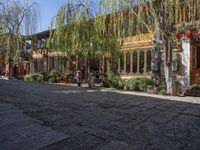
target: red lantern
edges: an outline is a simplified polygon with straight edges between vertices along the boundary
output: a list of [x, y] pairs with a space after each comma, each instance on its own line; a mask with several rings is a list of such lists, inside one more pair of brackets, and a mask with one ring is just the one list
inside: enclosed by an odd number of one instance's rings
[[177, 39], [181, 39], [181, 35], [178, 31], [175, 36], [176, 36]]
[[188, 31], [187, 33], [187, 37], [190, 38], [194, 37], [193, 36], [193, 35], [192, 31]]

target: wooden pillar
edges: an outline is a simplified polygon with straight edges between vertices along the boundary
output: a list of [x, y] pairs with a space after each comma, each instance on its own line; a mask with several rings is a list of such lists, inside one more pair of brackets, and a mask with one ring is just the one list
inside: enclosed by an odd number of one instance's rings
[[132, 76], [133, 72], [133, 53], [134, 52], [130, 51], [130, 73]]
[[144, 49], [144, 74], [146, 77], [147, 73], [147, 49]]
[[137, 75], [140, 75], [140, 50], [137, 50]]
[[193, 16], [195, 21], [197, 18], [197, 0], [194, 0], [194, 12], [193, 10], [194, 14]]
[[183, 18], [182, 22], [185, 22], [186, 20], [186, 4], [184, 4], [183, 7]]
[[120, 74], [120, 68], [121, 64], [120, 59], [120, 55], [118, 58], [118, 74]]
[[190, 12], [188, 12], [188, 16], [185, 16], [189, 19], [187, 20], [186, 18], [186, 21], [191, 21], [191, 18], [192, 20], [194, 16], [193, 16], [192, 12], [193, 6], [191, 6], [192, 2], [190, 0], [187, 5], [186, 3], [186, 7], [190, 10], [185, 10]]
[[88, 64], [87, 57], [85, 57], [85, 80], [87, 83], [88, 75]]
[[126, 71], [126, 52], [123, 53], [124, 57], [124, 69], [123, 73], [126, 75], [127, 74]]

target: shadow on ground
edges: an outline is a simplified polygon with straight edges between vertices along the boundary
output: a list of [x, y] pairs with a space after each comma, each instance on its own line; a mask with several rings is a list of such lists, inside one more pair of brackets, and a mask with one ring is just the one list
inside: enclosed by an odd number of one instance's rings
[[34, 83], [19, 81], [8, 81], [0, 80], [0, 101], [11, 103], [25, 112], [29, 116], [41, 120], [45, 126], [55, 130], [69, 135], [70, 137], [61, 149], [72, 150], [152, 150], [177, 150], [200, 149], [200, 105], [196, 104], [177, 101], [166, 100], [155, 98], [122, 94], [111, 92], [103, 92], [97, 89], [96, 90], [92, 90], [85, 88], [72, 87], [59, 85], [53, 85]]

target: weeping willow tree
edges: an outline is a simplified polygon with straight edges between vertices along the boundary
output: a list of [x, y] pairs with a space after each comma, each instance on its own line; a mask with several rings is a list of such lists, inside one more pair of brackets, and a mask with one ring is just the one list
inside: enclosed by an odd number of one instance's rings
[[9, 65], [9, 78], [12, 74], [12, 68], [15, 63], [19, 62], [21, 57], [20, 56], [21, 50], [23, 49], [23, 45], [27, 45], [23, 42], [22, 38], [22, 34], [29, 34], [35, 31], [37, 27], [37, 23], [38, 11], [36, 7], [37, 3], [30, 3], [30, 1], [25, 1], [22, 3], [18, 1], [14, 0], [0, 0], [0, 40], [0, 44], [1, 50], [4, 50], [6, 54], [6, 60]]
[[70, 55], [71, 53], [76, 54], [77, 52], [82, 56], [88, 59], [93, 59], [98, 57], [102, 57], [102, 55], [112, 56], [114, 52], [115, 53], [120, 51], [123, 43], [123, 39], [127, 33], [125, 28], [124, 21], [128, 17], [122, 13], [118, 12], [127, 12], [127, 4], [125, 0], [118, 1], [108, 0], [99, 0], [97, 7], [92, 1], [88, 2], [87, 0], [68, 0], [60, 9], [55, 17], [54, 22], [56, 30], [53, 36], [50, 36], [49, 45], [54, 45], [55, 49], [66, 52]]
[[[155, 49], [159, 44], [161, 50], [162, 48], [164, 52], [164, 71], [167, 90], [168, 94], [174, 95], [175, 93], [174, 86], [175, 88], [175, 75], [172, 70], [172, 51], [175, 47], [176, 43], [175, 42], [176, 40], [174, 34], [177, 29], [176, 22], [177, 12], [176, 10], [178, 6], [175, 0], [99, 0], [97, 8], [86, 0], [82, 1], [78, 0], [74, 1], [68, 0], [66, 4], [62, 6], [57, 15], [56, 20], [56, 32], [55, 36], [56, 44], [60, 50], [65, 51], [70, 51], [75, 53], [76, 50], [78, 50], [86, 56], [90, 57], [100, 53], [101, 54], [111, 53], [120, 51], [123, 45], [124, 38], [128, 36], [132, 36], [145, 33], [150, 33], [154, 34], [154, 43]], [[180, 2], [186, 4], [190, 1], [184, 0]], [[180, 28], [184, 28], [183, 26]]]

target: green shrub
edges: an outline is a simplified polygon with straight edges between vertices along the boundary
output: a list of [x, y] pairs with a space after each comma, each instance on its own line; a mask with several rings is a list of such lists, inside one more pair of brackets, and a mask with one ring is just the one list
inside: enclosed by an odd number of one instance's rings
[[49, 73], [48, 76], [51, 77], [56, 77], [60, 75], [57, 70], [52, 69]]
[[109, 86], [110, 88], [109, 81], [106, 79], [104, 79], [103, 82], [103, 86], [108, 88]]
[[138, 78], [134, 78], [127, 80], [128, 84], [128, 89], [131, 91], [141, 91], [139, 89], [138, 82], [139, 84]]
[[158, 94], [161, 95], [167, 95], [167, 90], [165, 86], [160, 86], [158, 89]]
[[138, 84], [139, 90], [142, 91], [147, 92], [147, 86], [149, 85], [153, 85], [154, 84], [153, 80], [150, 79], [145, 77], [141, 77], [140, 79], [139, 77]]
[[31, 75], [30, 74], [26, 74], [24, 77], [24, 81], [30, 81], [31, 79]]
[[123, 79], [121, 78], [119, 78], [117, 88], [119, 89], [123, 89], [125, 83]]
[[64, 77], [65, 76], [69, 79], [74, 79], [74, 76], [72, 71], [67, 71], [64, 73]]
[[49, 77], [48, 82], [52, 83], [56, 83], [56, 79], [54, 78], [50, 78]]
[[125, 91], [129, 90], [129, 84], [128, 80], [124, 80], [123, 89], [123, 90], [127, 90]]
[[127, 79], [127, 80], [120, 78], [122, 77], [111, 75], [107, 75], [109, 76], [104, 77], [103, 84], [106, 87], [111, 87], [119, 89], [134, 91], [142, 91], [146, 92], [147, 90], [147, 86], [151, 85], [155, 85], [154, 84], [153, 80], [150, 79], [145, 77], [135, 78]]
[[43, 75], [38, 73], [34, 73], [36, 74], [26, 74], [24, 77], [25, 82], [26, 81], [30, 81], [43, 82]]
[[52, 69], [49, 73], [48, 76], [47, 80], [48, 78], [48, 82], [55, 83], [59, 83], [61, 80], [61, 74], [56, 70]]

